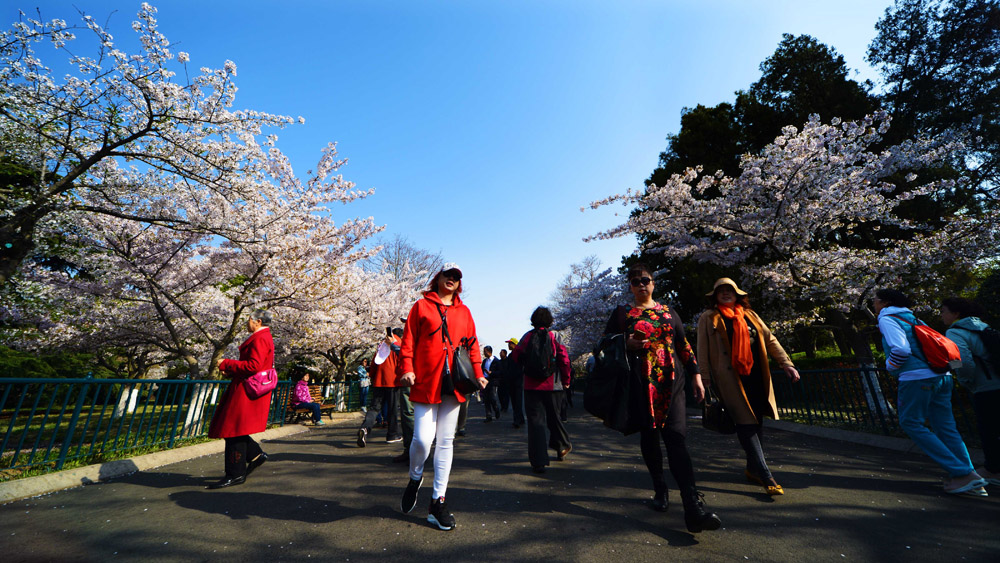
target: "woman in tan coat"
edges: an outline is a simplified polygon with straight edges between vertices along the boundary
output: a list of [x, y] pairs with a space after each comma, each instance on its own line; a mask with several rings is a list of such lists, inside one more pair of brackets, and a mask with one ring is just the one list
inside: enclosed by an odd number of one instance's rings
[[778, 418], [769, 364], [769, 356], [779, 365], [794, 383], [800, 378], [790, 359], [766, 325], [751, 308], [744, 292], [730, 278], [721, 278], [715, 282], [713, 291], [707, 294], [711, 307], [700, 316], [697, 332], [697, 359], [703, 375], [713, 382], [735, 423], [739, 441], [747, 456], [746, 476], [749, 481], [763, 486], [769, 495], [781, 495], [784, 491], [769, 472], [761, 447], [763, 418]]

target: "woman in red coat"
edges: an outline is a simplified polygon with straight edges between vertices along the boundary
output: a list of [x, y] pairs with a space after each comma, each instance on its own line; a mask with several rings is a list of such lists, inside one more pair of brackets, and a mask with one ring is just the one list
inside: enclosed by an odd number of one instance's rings
[[[460, 299], [462, 273], [457, 265], [448, 263], [435, 275], [423, 297], [415, 303], [408, 314], [402, 342], [400, 386], [410, 386], [410, 398], [414, 408], [414, 433], [409, 452], [410, 461], [409, 482], [402, 496], [401, 508], [404, 513], [410, 512], [416, 504], [417, 494], [422, 482], [424, 466], [435, 438], [433, 498], [429, 510], [428, 521], [445, 531], [455, 527], [454, 516], [447, 511], [445, 497], [453, 456], [453, 444], [460, 406], [467, 399], [443, 377], [446, 359], [450, 362], [454, 349], [464, 338], [468, 339], [470, 356], [480, 388], [485, 388], [487, 381], [482, 374], [479, 347], [475, 344], [476, 330], [470, 311]], [[447, 333], [443, 329], [443, 316], [447, 324]]]
[[245, 391], [243, 381], [257, 373], [274, 367], [274, 345], [270, 330], [271, 314], [263, 310], [255, 310], [247, 321], [247, 329], [251, 334], [239, 348], [240, 353], [239, 360], [224, 359], [219, 362], [218, 368], [228, 378], [232, 380], [214, 414], [209, 431], [209, 438], [225, 438], [225, 476], [222, 480], [207, 487], [212, 490], [242, 484], [252, 471], [267, 461], [267, 456], [256, 441], [249, 436], [266, 430], [271, 397], [270, 393], [252, 400]]

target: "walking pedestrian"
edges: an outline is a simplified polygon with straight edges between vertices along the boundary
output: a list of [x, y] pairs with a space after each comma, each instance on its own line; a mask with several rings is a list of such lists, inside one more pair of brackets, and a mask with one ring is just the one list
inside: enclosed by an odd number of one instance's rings
[[[512, 356], [508, 355], [508, 361], [504, 365], [504, 377], [510, 397], [513, 421], [512, 428], [519, 429], [525, 424], [524, 403], [524, 377], [522, 368], [517, 362], [513, 361]], [[512, 353], [518, 344], [518, 338], [511, 338], [505, 342]]]
[[364, 365], [359, 365], [357, 370], [359, 381], [359, 401], [361, 410], [367, 413], [368, 407], [368, 399], [370, 383], [370, 378], [367, 370]]
[[[956, 379], [972, 394], [974, 410], [985, 459], [985, 466], [976, 472], [990, 484], [1000, 486], [1000, 346], [996, 341], [998, 332], [980, 319], [981, 307], [974, 302], [963, 298], [948, 298], [943, 301], [940, 310], [941, 319], [949, 326], [945, 335], [956, 344], [961, 352], [962, 366], [955, 370]], [[991, 332], [993, 340], [987, 345], [987, 341]]]
[[260, 446], [250, 435], [266, 430], [271, 398], [271, 392], [253, 400], [246, 392], [243, 381], [256, 374], [274, 368], [274, 346], [270, 328], [272, 317], [268, 311], [259, 309], [252, 312], [247, 322], [247, 329], [250, 335], [239, 347], [239, 360], [225, 359], [219, 361], [217, 368], [231, 381], [213, 415], [208, 434], [209, 438], [223, 438], [225, 442], [225, 477], [206, 488], [217, 489], [242, 484], [251, 473], [269, 459]]
[[387, 430], [386, 439], [387, 443], [401, 442], [403, 438], [399, 431], [399, 419], [397, 415], [398, 409], [396, 387], [398, 359], [399, 358], [402, 329], [396, 328], [386, 335], [380, 346], [389, 353], [382, 355], [377, 353], [370, 365], [373, 381], [374, 390], [371, 408], [367, 410], [365, 417], [357, 433], [357, 446], [366, 447], [367, 437], [379, 417], [379, 413], [385, 412], [382, 418], [386, 424]]
[[778, 420], [778, 415], [769, 364], [769, 356], [775, 360], [792, 382], [797, 382], [800, 377], [790, 358], [764, 322], [751, 308], [747, 294], [730, 278], [720, 278], [715, 283], [712, 291], [706, 294], [710, 306], [700, 317], [697, 332], [697, 358], [703, 374], [718, 390], [722, 401], [736, 426], [737, 438], [746, 455], [746, 467], [744, 473], [747, 480], [763, 487], [769, 496], [783, 495], [784, 491], [774, 478], [765, 460], [763, 450], [763, 423], [765, 416]]
[[476, 341], [476, 329], [471, 313], [461, 300], [462, 272], [457, 265], [448, 262], [433, 278], [428, 289], [412, 307], [407, 317], [401, 356], [403, 376], [400, 383], [410, 386], [410, 398], [414, 405], [415, 428], [410, 451], [409, 481], [401, 499], [401, 510], [407, 514], [415, 508], [419, 489], [423, 480], [424, 465], [435, 440], [433, 497], [428, 512], [428, 521], [443, 530], [452, 530], [456, 525], [454, 517], [449, 511], [445, 499], [453, 458], [453, 446], [460, 404], [467, 403], [465, 395], [455, 389], [449, 376], [455, 348], [465, 342], [480, 389], [488, 384], [481, 371], [481, 355]]
[[[483, 350], [484, 358], [482, 364], [484, 376], [487, 378], [488, 384], [486, 388], [482, 390], [483, 402], [486, 413], [486, 418], [485, 422], [490, 423], [494, 418], [499, 420], [500, 416], [500, 410], [497, 392], [497, 383], [499, 380], [502, 366], [492, 354], [493, 350], [491, 346], [485, 346]], [[495, 376], [493, 369], [494, 363], [498, 369]]]
[[900, 290], [884, 288], [876, 291], [872, 304], [878, 316], [878, 324], [886, 357], [886, 366], [890, 374], [898, 378], [898, 412], [899, 424], [916, 445], [948, 473], [949, 479], [943, 484], [944, 492], [952, 494], [969, 494], [975, 496], [987, 496], [984, 486], [988, 483], [974, 469], [966, 447], [957, 429], [951, 405], [953, 384], [951, 373], [936, 373], [927, 362], [915, 334], [914, 325], [920, 323], [909, 309], [910, 301]]
[[[654, 300], [655, 283], [650, 268], [641, 263], [629, 267], [627, 278], [633, 297], [633, 304], [620, 306], [613, 311], [605, 330], [605, 334], [625, 334], [631, 375], [640, 383], [635, 388], [642, 396], [628, 402], [630, 410], [638, 409], [642, 412], [629, 412], [629, 418], [642, 421], [640, 433], [640, 449], [652, 481], [654, 494], [651, 505], [655, 510], [663, 512], [668, 509], [668, 488], [664, 473], [661, 439], [665, 446], [670, 470], [677, 484], [683, 505], [686, 528], [692, 533], [719, 529], [722, 520], [714, 513], [706, 512], [703, 495], [697, 490], [692, 460], [686, 444], [685, 374], [689, 377], [697, 399], [704, 400], [704, 393], [695, 356], [686, 338], [683, 323], [673, 309]], [[675, 366], [675, 358], [683, 362], [683, 367]]]
[[497, 389], [498, 400], [501, 414], [508, 413], [510, 402], [509, 383], [506, 378], [508, 351], [502, 348], [499, 353], [499, 357], [497, 361], [500, 362], [500, 366], [499, 373], [496, 374], [498, 378]]
[[533, 329], [524, 334], [511, 355], [512, 362], [520, 364], [523, 372], [525, 410], [527, 415], [528, 433], [528, 456], [533, 472], [544, 473], [550, 462], [548, 448], [555, 450], [559, 461], [563, 461], [572, 448], [569, 436], [559, 416], [562, 403], [565, 399], [564, 389], [570, 384], [571, 373], [568, 352], [549, 328], [554, 320], [549, 308], [537, 307], [530, 318]]

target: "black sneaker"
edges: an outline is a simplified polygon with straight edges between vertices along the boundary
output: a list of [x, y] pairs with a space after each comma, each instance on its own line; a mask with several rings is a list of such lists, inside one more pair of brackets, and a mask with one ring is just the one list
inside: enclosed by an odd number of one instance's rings
[[362, 448], [366, 447], [366, 437], [368, 432], [366, 428], [362, 428], [358, 430], [358, 436], [357, 443], [358, 447], [362, 447]]
[[387, 438], [386, 442], [389, 443], [396, 443], [404, 441], [402, 436], [397, 436], [395, 437]]
[[408, 484], [402, 496], [400, 508], [401, 507], [402, 512], [407, 513], [411, 512], [416, 505], [417, 495], [422, 482], [422, 475], [421, 478], [416, 480], [410, 479]]
[[442, 530], [452, 530], [456, 525], [454, 517], [447, 509], [445, 498], [441, 497], [440, 499], [435, 499], [431, 502], [428, 517], [428, 522], [432, 523]]

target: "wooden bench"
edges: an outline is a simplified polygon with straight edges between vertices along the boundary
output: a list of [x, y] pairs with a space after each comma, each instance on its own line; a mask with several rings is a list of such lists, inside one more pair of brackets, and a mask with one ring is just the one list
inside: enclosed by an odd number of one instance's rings
[[[299, 421], [304, 418], [310, 418], [312, 414], [312, 408], [297, 406], [298, 402], [293, 391], [290, 395], [286, 409], [286, 423], [294, 423]], [[332, 421], [332, 413], [335, 407], [334, 403], [324, 403], [325, 398], [323, 397], [320, 385], [310, 385], [309, 389], [312, 402], [320, 404], [321, 415], [325, 413]]]

